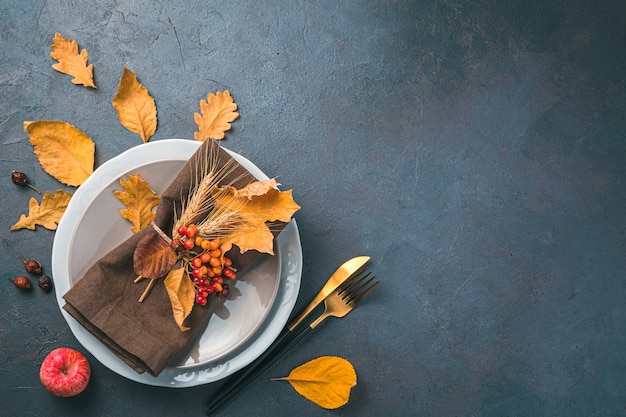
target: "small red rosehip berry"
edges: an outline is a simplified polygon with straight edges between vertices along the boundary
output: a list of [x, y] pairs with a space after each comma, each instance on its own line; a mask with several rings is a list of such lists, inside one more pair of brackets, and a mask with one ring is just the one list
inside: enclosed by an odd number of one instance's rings
[[31, 284], [28, 278], [24, 276], [17, 276], [13, 281], [14, 285], [18, 288], [24, 290], [28, 290], [31, 288]]
[[19, 256], [20, 258], [24, 264], [25, 270], [30, 273], [37, 274], [41, 273], [42, 269], [42, 267], [41, 263], [35, 260], [27, 260], [20, 254]]
[[40, 194], [42, 193], [36, 188], [29, 183], [27, 175], [24, 173], [13, 170], [12, 173], [12, 182], [17, 185], [23, 186], [27, 186], [35, 191]]
[[46, 275], [43, 275], [39, 277], [38, 281], [38, 285], [44, 292], [48, 293], [52, 287], [52, 281], [50, 277]]

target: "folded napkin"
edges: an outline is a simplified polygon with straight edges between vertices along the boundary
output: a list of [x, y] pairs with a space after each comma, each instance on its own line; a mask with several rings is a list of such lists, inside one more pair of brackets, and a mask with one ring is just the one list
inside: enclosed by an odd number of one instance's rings
[[[205, 328], [211, 308], [196, 305], [184, 323], [190, 330], [182, 332], [174, 320], [170, 302], [162, 278], [157, 281], [147, 298], [142, 303], [137, 302], [147, 284], [147, 279], [134, 284], [136, 276], [133, 267], [133, 253], [138, 241], [146, 234], [153, 231], [153, 227], [146, 227], [122, 243], [91, 266], [86, 273], [64, 296], [66, 303], [63, 308], [121, 359], [138, 372], [147, 372], [156, 377], [166, 366], [171, 365], [170, 360], [186, 348]], [[185, 199], [197, 179], [196, 167], [206, 165], [207, 158], [213, 158], [217, 155], [219, 167], [225, 164], [233, 158], [212, 140], [207, 140], [194, 154], [162, 195], [156, 213], [155, 224], [170, 236], [174, 220], [174, 210], [180, 208], [180, 202]], [[245, 168], [236, 162], [233, 168], [222, 182], [240, 188], [256, 180]], [[248, 251], [242, 255], [236, 247], [227, 254], [240, 272], [253, 263], [261, 254], [255, 251]], [[272, 224], [272, 231], [276, 236], [286, 224]]]

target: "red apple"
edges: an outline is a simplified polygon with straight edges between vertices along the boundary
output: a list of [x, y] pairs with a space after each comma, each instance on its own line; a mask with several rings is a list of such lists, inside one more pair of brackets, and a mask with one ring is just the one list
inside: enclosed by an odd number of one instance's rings
[[49, 353], [44, 360], [40, 368], [40, 379], [43, 385], [48, 391], [57, 396], [64, 397], [71, 397], [77, 395], [85, 389], [90, 379], [90, 366], [88, 361], [84, 355], [77, 351], [70, 348], [57, 348]]

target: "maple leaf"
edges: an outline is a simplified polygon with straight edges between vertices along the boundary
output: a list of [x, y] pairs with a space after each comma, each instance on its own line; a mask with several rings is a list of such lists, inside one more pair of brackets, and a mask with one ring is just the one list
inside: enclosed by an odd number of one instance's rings
[[183, 322], [187, 318], [194, 306], [195, 300], [195, 294], [193, 285], [188, 277], [184, 267], [170, 271], [164, 281], [165, 286], [169, 297], [172, 308], [174, 318], [181, 331], [189, 330], [189, 327], [184, 326]]
[[72, 196], [68, 191], [56, 190], [54, 196], [50, 191], [46, 191], [43, 195], [41, 205], [39, 205], [37, 200], [32, 196], [29, 202], [29, 215], [22, 214], [18, 222], [11, 226], [11, 231], [26, 228], [31, 230], [35, 230], [37, 224], [51, 230], [56, 230], [58, 224], [67, 207]]
[[24, 122], [24, 130], [29, 133], [30, 141], [34, 148], [34, 152], [44, 170], [62, 183], [72, 186], [79, 186], [93, 173], [95, 149], [95, 145], [91, 138], [67, 122], [39, 120], [34, 122]]
[[120, 210], [121, 216], [130, 221], [134, 226], [131, 230], [134, 234], [142, 229], [153, 221], [156, 215], [153, 209], [160, 202], [160, 197], [156, 195], [147, 182], [142, 179], [138, 173], [134, 176], [130, 175], [125, 179], [120, 179], [120, 184], [125, 191], [116, 190], [113, 195], [124, 204], [128, 208]]
[[88, 53], [84, 48], [79, 54], [77, 42], [63, 37], [57, 32], [53, 39], [53, 43], [51, 46], [52, 51], [49, 55], [59, 63], [52, 64], [52, 68], [60, 72], [73, 77], [72, 83], [76, 84], [80, 84], [86, 87], [96, 88], [93, 79], [93, 65], [87, 65]]
[[198, 141], [204, 141], [208, 139], [220, 140], [224, 138], [224, 132], [232, 127], [230, 122], [234, 121], [239, 115], [236, 111], [237, 107], [227, 89], [223, 92], [217, 92], [216, 94], [208, 93], [206, 101], [200, 100], [200, 113], [194, 113], [194, 119], [198, 127], [199, 131], [194, 133], [194, 139]]
[[157, 111], [155, 102], [146, 89], [142, 84], [138, 82], [136, 75], [129, 68], [124, 67], [123, 72], [117, 92], [113, 99], [112, 103], [117, 112], [121, 124], [128, 130], [139, 135], [145, 144], [156, 132], [157, 124]]
[[272, 380], [287, 380], [298, 393], [321, 407], [328, 409], [336, 409], [346, 404], [349, 400], [350, 392], [357, 382], [357, 376], [353, 366], [350, 362], [345, 359], [334, 356], [323, 356], [308, 362], [292, 370], [288, 377], [280, 378], [272, 378]]
[[245, 198], [250, 200], [252, 197], [266, 194], [270, 189], [277, 188], [280, 184], [274, 179], [270, 179], [266, 180], [258, 181], [253, 182], [241, 189], [235, 191], [235, 196]]
[[[265, 253], [274, 254], [273, 247], [273, 235], [266, 222], [289, 222], [294, 213], [301, 208], [293, 199], [292, 190], [281, 191], [271, 185], [276, 183], [269, 179], [269, 182], [254, 183], [242, 189], [241, 192], [230, 186], [221, 187], [212, 192], [215, 200], [215, 212], [234, 211], [239, 220], [234, 231], [222, 238], [222, 245], [229, 249], [233, 244], [239, 247], [241, 254], [252, 249]], [[263, 194], [258, 194], [260, 190], [265, 190]]]

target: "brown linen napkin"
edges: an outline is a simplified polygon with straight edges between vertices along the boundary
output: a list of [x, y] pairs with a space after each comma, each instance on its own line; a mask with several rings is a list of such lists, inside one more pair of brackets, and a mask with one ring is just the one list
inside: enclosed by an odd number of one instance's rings
[[[66, 303], [63, 308], [113, 352], [135, 370], [157, 376], [169, 363], [170, 359], [186, 348], [192, 339], [207, 326], [210, 307], [195, 305], [185, 324], [192, 329], [184, 332], [178, 328], [173, 318], [170, 302], [162, 278], [157, 281], [147, 298], [142, 303], [137, 302], [147, 284], [147, 279], [134, 284], [133, 253], [138, 241], [147, 233], [153, 231], [153, 227], [146, 227], [122, 243], [91, 266], [86, 273], [64, 296]], [[233, 158], [212, 140], [207, 140], [194, 154], [162, 195], [157, 210], [155, 224], [170, 236], [174, 218], [174, 210], [180, 208], [180, 202], [186, 197], [196, 180], [196, 167], [204, 165], [211, 152], [217, 152], [219, 167]], [[222, 183], [236, 182], [232, 184], [239, 189], [256, 179], [239, 164], [235, 166]], [[235, 248], [227, 254], [241, 272], [262, 254], [255, 251], [248, 251], [243, 255]], [[286, 224], [271, 224], [274, 235], [278, 234]]]

